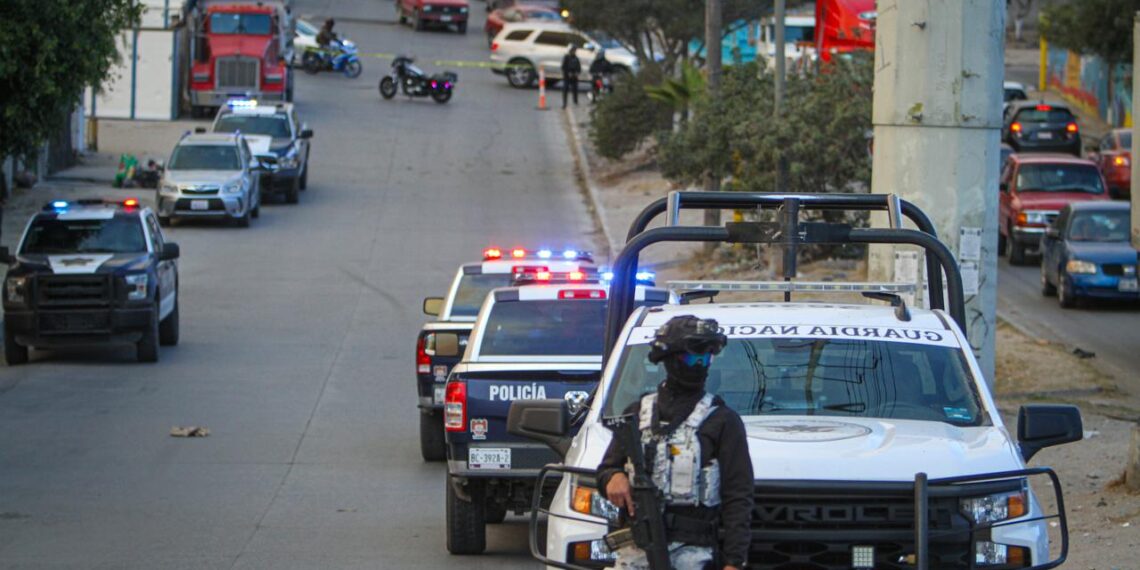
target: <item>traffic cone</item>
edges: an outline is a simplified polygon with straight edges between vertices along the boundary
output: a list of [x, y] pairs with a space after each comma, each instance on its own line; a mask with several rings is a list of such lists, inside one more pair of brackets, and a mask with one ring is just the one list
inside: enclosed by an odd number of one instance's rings
[[546, 102], [546, 85], [545, 72], [543, 67], [539, 67], [539, 100], [537, 108], [539, 110], [548, 110]]

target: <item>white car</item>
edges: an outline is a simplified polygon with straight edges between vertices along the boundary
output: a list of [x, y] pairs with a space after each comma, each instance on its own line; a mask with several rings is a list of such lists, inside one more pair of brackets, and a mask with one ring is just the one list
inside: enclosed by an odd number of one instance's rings
[[295, 22], [295, 31], [293, 43], [294, 47], [291, 65], [295, 66], [300, 64], [300, 59], [306, 51], [317, 49], [318, 45], [316, 39], [320, 28], [305, 20], [298, 18]]
[[606, 57], [618, 72], [635, 72], [638, 68], [638, 63], [635, 55], [615, 41], [589, 35], [562, 22], [532, 22], [507, 23], [492, 41], [491, 50], [492, 71], [497, 74], [505, 75], [512, 86], [518, 88], [527, 88], [536, 84], [539, 69], [544, 70], [547, 79], [558, 80], [562, 78], [561, 63], [571, 44], [578, 46], [577, 55], [581, 63], [582, 73], [578, 78], [582, 81], [590, 80], [589, 69], [599, 51], [604, 49]]

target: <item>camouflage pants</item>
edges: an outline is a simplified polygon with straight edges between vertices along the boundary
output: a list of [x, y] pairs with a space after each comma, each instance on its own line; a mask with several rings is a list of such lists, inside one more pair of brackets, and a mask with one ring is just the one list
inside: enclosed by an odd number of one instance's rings
[[[706, 570], [713, 561], [713, 553], [712, 548], [686, 545], [679, 542], [669, 543], [670, 563], [671, 568], [675, 570]], [[632, 547], [617, 551], [618, 556], [613, 570], [649, 570], [649, 565], [645, 552], [638, 548]]]

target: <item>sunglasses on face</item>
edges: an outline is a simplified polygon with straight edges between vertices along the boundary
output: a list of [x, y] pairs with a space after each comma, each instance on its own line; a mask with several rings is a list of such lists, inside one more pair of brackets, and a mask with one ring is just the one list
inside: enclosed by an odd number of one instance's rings
[[712, 353], [702, 353], [698, 354], [688, 352], [684, 352], [677, 355], [680, 361], [687, 366], [692, 367], [698, 366], [707, 367], [711, 364], [712, 357]]

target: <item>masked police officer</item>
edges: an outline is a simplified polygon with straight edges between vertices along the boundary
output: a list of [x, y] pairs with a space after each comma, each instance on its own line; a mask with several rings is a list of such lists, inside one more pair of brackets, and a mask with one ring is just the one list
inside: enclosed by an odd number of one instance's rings
[[[739, 415], [719, 397], [706, 392], [705, 385], [711, 360], [728, 343], [715, 320], [704, 320], [687, 315], [671, 319], [656, 332], [648, 358], [652, 363], [664, 365], [667, 375], [655, 392], [645, 396], [626, 411], [638, 419], [646, 465], [651, 469], [653, 482], [663, 494], [664, 516], [671, 566], [677, 570], [736, 569], [744, 567], [751, 538], [750, 519], [753, 502], [753, 474], [744, 425]], [[599, 484], [607, 499], [632, 514], [635, 508], [626, 471], [628, 454], [615, 437], [599, 467]], [[629, 570], [649, 568], [644, 552], [637, 549], [620, 550], [616, 569]]]

